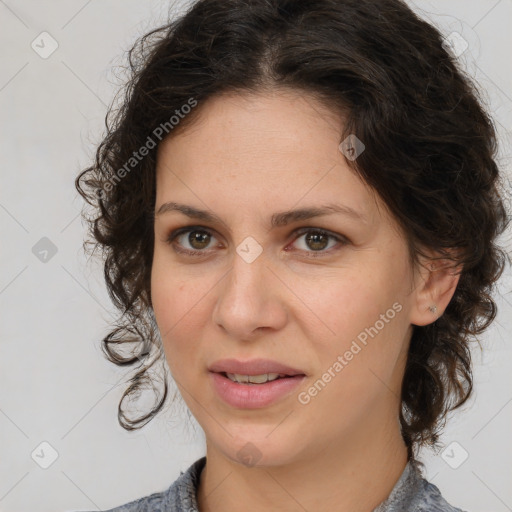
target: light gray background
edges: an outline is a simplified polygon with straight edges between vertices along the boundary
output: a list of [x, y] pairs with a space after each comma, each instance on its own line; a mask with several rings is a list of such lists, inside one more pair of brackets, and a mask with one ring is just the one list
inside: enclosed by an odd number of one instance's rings
[[[115, 91], [112, 66], [125, 64], [123, 53], [137, 37], [166, 20], [169, 2], [125, 0], [54, 0], [48, 1], [0, 0], [0, 39], [3, 60], [0, 68], [1, 158], [0, 220], [1, 224], [0, 277], [0, 379], [0, 512], [35, 512], [106, 509], [165, 488], [196, 459], [204, 454], [204, 440], [201, 430], [186, 425], [183, 405], [161, 414], [141, 431], [127, 433], [117, 423], [117, 406], [130, 370], [119, 369], [104, 359], [98, 345], [114, 312], [106, 293], [99, 264], [86, 261], [81, 248], [84, 231], [79, 215], [83, 203], [74, 190], [73, 180], [80, 169], [90, 164], [95, 146], [102, 139], [104, 115]], [[441, 453], [424, 452], [428, 478], [439, 487], [448, 501], [470, 512], [512, 511], [512, 425], [511, 346], [512, 279], [509, 269], [501, 284], [500, 315], [483, 340], [484, 353], [474, 352], [476, 394], [467, 406], [449, 422], [442, 439], [449, 460], [460, 460], [463, 448], [470, 456], [457, 470], [447, 465]], [[469, 48], [460, 58], [470, 75], [477, 78], [485, 101], [494, 115], [501, 139], [500, 163], [510, 174], [512, 115], [512, 78], [510, 55], [512, 44], [512, 0], [418, 0], [410, 4], [449, 34], [456, 31], [468, 42]], [[48, 59], [41, 58], [30, 46], [44, 30], [50, 33], [60, 46]], [[44, 263], [31, 250], [42, 237], [50, 238], [58, 252]], [[38, 465], [50, 460], [51, 450], [41, 442], [48, 442], [59, 456], [46, 470]], [[511, 247], [509, 234], [503, 242]]]

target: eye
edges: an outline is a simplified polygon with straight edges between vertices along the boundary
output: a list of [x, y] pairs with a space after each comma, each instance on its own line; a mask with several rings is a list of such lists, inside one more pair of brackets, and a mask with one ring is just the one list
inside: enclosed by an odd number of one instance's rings
[[[199, 226], [181, 228], [172, 232], [167, 239], [167, 243], [173, 246], [176, 252], [192, 256], [205, 256], [211, 249], [211, 242], [216, 239], [210, 230]], [[298, 250], [309, 255], [307, 257], [320, 257], [325, 254], [329, 254], [331, 250], [336, 244], [347, 245], [349, 242], [347, 238], [340, 235], [337, 235], [321, 229], [308, 227], [297, 230], [292, 234], [295, 236], [294, 243], [304, 237], [302, 245]]]
[[[335, 235], [322, 229], [312, 228], [302, 228], [294, 233], [299, 237], [295, 239], [295, 243], [299, 240], [304, 239], [299, 250], [304, 252], [309, 253], [308, 257], [317, 257], [329, 252], [337, 244], [345, 245], [349, 242], [346, 238], [340, 235]], [[329, 246], [329, 241], [333, 242]]]
[[[204, 255], [207, 251], [206, 250], [212, 239], [216, 239], [209, 230], [199, 227], [188, 227], [176, 230], [169, 235], [167, 242], [173, 246], [177, 252], [193, 255]], [[174, 242], [176, 239], [178, 243]]]

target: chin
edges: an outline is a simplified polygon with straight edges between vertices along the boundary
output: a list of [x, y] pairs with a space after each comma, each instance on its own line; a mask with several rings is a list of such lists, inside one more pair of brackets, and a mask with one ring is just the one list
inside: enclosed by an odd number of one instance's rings
[[287, 435], [284, 429], [281, 435], [268, 434], [272, 431], [265, 427], [262, 431], [250, 436], [249, 432], [253, 429], [245, 429], [244, 434], [231, 437], [228, 435], [223, 438], [221, 445], [217, 445], [217, 449], [228, 459], [235, 463], [240, 464], [246, 467], [264, 467], [281, 466], [289, 464], [298, 458], [300, 455], [297, 450], [301, 447], [298, 440], [294, 442], [291, 436]]

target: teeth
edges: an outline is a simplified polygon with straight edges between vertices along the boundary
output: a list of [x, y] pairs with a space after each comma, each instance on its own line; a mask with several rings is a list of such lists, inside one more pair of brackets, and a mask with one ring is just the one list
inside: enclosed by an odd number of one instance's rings
[[281, 376], [285, 376], [283, 374], [273, 373], [264, 374], [251, 376], [245, 375], [226, 373], [227, 377], [231, 380], [238, 383], [255, 384], [259, 384], [275, 380]]

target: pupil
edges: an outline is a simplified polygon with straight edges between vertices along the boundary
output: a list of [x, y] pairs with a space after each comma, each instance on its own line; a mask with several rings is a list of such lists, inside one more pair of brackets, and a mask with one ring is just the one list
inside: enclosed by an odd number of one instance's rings
[[189, 241], [192, 247], [196, 249], [204, 249], [208, 245], [210, 236], [207, 232], [194, 231], [189, 234]]
[[[327, 238], [324, 234], [320, 233], [312, 233], [314, 234], [309, 233], [306, 237], [306, 242], [311, 249], [315, 250], [319, 250], [324, 249], [327, 245]], [[322, 238], [323, 239], [323, 243], [318, 241]]]

